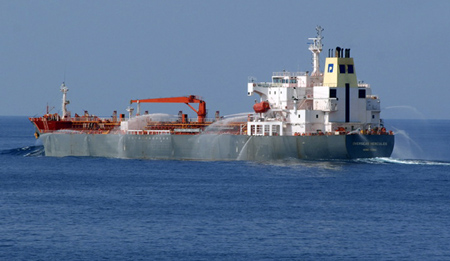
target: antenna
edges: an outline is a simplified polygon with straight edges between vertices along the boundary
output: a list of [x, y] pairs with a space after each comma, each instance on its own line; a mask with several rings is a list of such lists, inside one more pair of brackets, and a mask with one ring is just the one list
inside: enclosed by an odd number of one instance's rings
[[46, 110], [46, 114], [48, 114], [56, 107], [52, 106], [51, 109], [48, 104], [48, 101], [47, 103]]
[[313, 42], [314, 43], [310, 44], [309, 49], [313, 54], [313, 71], [310, 75], [319, 75], [320, 73], [320, 66], [319, 55], [322, 50], [323, 46], [322, 44], [322, 40], [324, 37], [322, 36], [322, 32], [324, 29], [320, 26], [316, 26], [317, 36], [314, 38], [308, 38], [308, 40], [312, 40]]
[[66, 95], [69, 90], [69, 88], [67, 88], [64, 82], [63, 82], [60, 88], [61, 92], [63, 93], [62, 104], [62, 116], [63, 120], [66, 116], [69, 116], [70, 112], [67, 111], [66, 105], [70, 103], [66, 98]]

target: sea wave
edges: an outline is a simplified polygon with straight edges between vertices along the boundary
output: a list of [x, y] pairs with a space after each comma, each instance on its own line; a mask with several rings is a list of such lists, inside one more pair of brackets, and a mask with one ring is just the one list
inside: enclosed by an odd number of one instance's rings
[[3, 150], [0, 151], [0, 154], [5, 155], [11, 155], [29, 157], [35, 157], [44, 156], [44, 146], [40, 145], [36, 145], [38, 146], [28, 146], [20, 148], [9, 149]]
[[373, 164], [393, 164], [414, 165], [420, 165], [439, 166], [450, 166], [450, 162], [442, 161], [427, 160], [413, 159], [408, 159], [388, 158], [372, 158], [368, 159], [358, 159], [354, 161]]

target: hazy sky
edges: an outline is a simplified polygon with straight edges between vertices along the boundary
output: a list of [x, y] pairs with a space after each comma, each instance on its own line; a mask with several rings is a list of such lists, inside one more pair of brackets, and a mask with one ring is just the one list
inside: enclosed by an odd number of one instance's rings
[[[81, 114], [85, 108], [98, 116], [110, 116], [115, 109], [124, 114], [130, 99], [136, 99], [180, 96], [193, 94], [202, 96], [206, 100], [210, 118], [217, 109], [224, 115], [252, 111], [253, 102], [258, 96], [247, 97], [247, 80], [250, 75], [260, 81], [269, 81], [274, 71], [311, 71], [311, 58], [307, 38], [316, 36], [315, 26], [320, 25], [324, 28], [324, 50], [321, 56], [322, 71], [327, 50], [338, 46], [350, 48], [355, 61], [355, 70], [359, 79], [371, 84], [374, 93], [381, 97], [384, 118], [409, 118], [450, 119], [450, 93], [448, 65], [450, 34], [450, 1], [207, 1], [14, 1], [0, 0], [0, 115], [42, 115], [47, 104], [56, 108], [51, 113], [60, 112], [61, 94], [59, 88], [64, 79], [69, 89], [70, 111]], [[181, 109], [194, 117], [186, 105], [153, 105], [142, 106], [145, 110], [175, 114]]]

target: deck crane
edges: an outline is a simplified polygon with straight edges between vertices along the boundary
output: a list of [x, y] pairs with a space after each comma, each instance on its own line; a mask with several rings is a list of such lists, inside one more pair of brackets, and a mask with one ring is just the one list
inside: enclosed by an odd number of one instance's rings
[[[140, 103], [184, 103], [197, 113], [199, 123], [204, 123], [206, 115], [206, 102], [194, 95], [189, 95], [191, 96], [175, 97], [163, 98], [143, 99], [139, 100], [139, 99], [130, 101], [130, 105], [134, 103], [138, 104], [137, 105], [137, 113], [139, 116], [140, 112]], [[199, 103], [199, 107], [197, 111], [192, 105], [191, 107], [190, 103]]]

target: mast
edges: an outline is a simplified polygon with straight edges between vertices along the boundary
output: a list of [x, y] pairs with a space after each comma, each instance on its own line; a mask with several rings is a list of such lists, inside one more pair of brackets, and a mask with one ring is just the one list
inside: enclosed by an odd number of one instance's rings
[[69, 90], [69, 88], [65, 86], [65, 83], [63, 82], [60, 88], [61, 92], [63, 93], [62, 104], [62, 118], [65, 119], [67, 115], [68, 117], [70, 113], [70, 112], [67, 111], [66, 105], [67, 105], [71, 102], [68, 100], [66, 100], [66, 94]]
[[312, 52], [313, 56], [313, 72], [310, 74], [313, 76], [319, 75], [321, 73], [320, 70], [319, 55], [322, 50], [323, 45], [322, 44], [321, 40], [323, 39], [322, 34], [321, 34], [324, 29], [320, 26], [317, 26], [316, 29], [317, 33], [317, 37], [313, 38], [308, 38], [308, 40], [312, 40], [313, 42], [314, 43], [310, 44], [309, 49]]
[[133, 108], [130, 106], [128, 106], [126, 110], [127, 112], [128, 110], [129, 115], [129, 119], [131, 119], [133, 115], [134, 108]]

